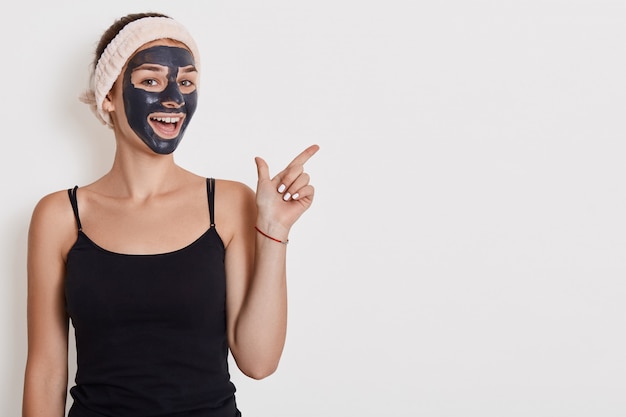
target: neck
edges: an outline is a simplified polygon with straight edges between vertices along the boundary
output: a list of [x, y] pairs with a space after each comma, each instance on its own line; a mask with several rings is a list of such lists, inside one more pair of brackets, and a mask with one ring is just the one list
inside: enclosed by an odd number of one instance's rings
[[127, 197], [139, 200], [149, 198], [153, 196], [168, 192], [175, 188], [180, 180], [184, 170], [174, 163], [173, 154], [161, 155], [154, 153], [148, 149], [139, 151], [128, 149], [118, 146], [116, 152], [112, 168], [108, 175], [109, 179], [116, 188], [117, 192]]

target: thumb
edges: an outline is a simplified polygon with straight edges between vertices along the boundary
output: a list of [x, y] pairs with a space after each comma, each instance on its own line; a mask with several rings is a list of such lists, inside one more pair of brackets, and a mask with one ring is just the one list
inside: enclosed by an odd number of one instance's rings
[[259, 181], [264, 180], [269, 180], [269, 168], [266, 162], [260, 157], [255, 157], [255, 161], [257, 168], [257, 172]]

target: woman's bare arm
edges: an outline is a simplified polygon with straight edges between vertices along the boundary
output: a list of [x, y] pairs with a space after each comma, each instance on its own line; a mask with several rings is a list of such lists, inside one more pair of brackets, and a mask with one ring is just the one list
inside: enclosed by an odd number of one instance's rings
[[[262, 159], [256, 158], [259, 177], [256, 195], [250, 190], [237, 206], [242, 208], [242, 215], [228, 248], [226, 256], [228, 333], [230, 348], [239, 368], [248, 376], [258, 379], [268, 376], [277, 368], [283, 349], [286, 337], [287, 319], [286, 245], [275, 240], [285, 241], [293, 224], [312, 203], [314, 191], [303, 168], [304, 164], [319, 148], [315, 145], [308, 148], [294, 159], [283, 171], [270, 180], [268, 166]], [[264, 233], [256, 232], [256, 225]]]
[[65, 256], [76, 237], [71, 208], [66, 192], [58, 192], [45, 197], [38, 203], [33, 213], [29, 230], [27, 271], [28, 275], [28, 354], [25, 375], [22, 417], [64, 417], [68, 376], [68, 318], [65, 311], [64, 292]]

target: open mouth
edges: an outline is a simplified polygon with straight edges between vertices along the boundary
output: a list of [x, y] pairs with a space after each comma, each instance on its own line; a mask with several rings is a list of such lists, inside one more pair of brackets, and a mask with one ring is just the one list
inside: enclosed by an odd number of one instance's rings
[[184, 115], [171, 115], [163, 116], [151, 115], [148, 119], [149, 124], [157, 135], [164, 139], [172, 139], [178, 136], [182, 123], [184, 119]]

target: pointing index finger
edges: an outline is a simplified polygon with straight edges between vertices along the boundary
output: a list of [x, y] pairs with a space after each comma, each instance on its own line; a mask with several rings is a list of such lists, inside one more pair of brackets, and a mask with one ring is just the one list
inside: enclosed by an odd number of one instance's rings
[[310, 146], [303, 151], [297, 156], [293, 159], [289, 166], [299, 165], [303, 165], [307, 161], [319, 150], [319, 146], [316, 144]]

